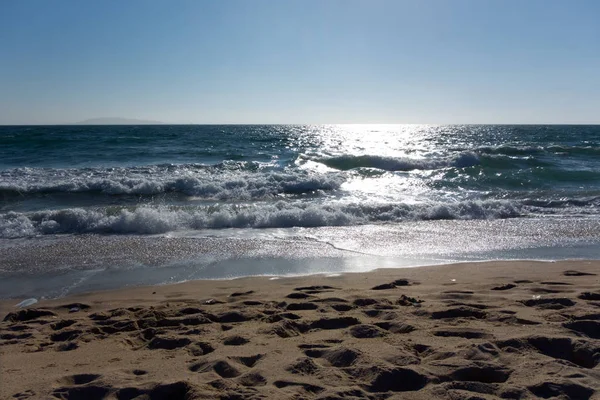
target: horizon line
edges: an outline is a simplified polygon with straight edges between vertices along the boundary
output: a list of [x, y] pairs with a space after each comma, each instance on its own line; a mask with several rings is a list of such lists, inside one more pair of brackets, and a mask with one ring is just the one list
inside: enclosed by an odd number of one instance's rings
[[26, 123], [8, 124], [4, 124], [0, 123], [0, 127], [21, 126], [166, 126], [171, 126], [175, 125], [186, 126], [263, 126], [269, 125], [288, 126], [319, 125], [419, 125], [442, 126], [450, 126], [463, 125], [474, 126], [478, 125], [515, 126], [532, 125], [555, 126], [570, 126], [568, 125], [591, 126], [600, 125], [600, 122], [586, 122], [568, 123], [570, 122], [557, 123], [529, 122], [525, 123], [521, 122], [509, 123], [491, 123], [487, 122], [483, 123], [388, 123], [384, 122], [368, 123], [275, 123], [184, 123], [172, 123], [166, 122], [146, 123], [94, 124], [70, 123], [36, 123], [30, 124]]

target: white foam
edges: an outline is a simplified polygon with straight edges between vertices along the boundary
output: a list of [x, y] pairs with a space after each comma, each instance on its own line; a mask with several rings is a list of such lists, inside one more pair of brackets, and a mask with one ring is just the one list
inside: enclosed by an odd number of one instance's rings
[[0, 237], [5, 238], [25, 237], [43, 234], [82, 233], [121, 233], [158, 234], [172, 231], [233, 228], [270, 228], [342, 226], [382, 222], [396, 222], [418, 220], [457, 219], [490, 219], [516, 217], [520, 215], [519, 206], [507, 201], [469, 201], [446, 204], [440, 203], [405, 204], [353, 204], [333, 203], [319, 204], [303, 202], [278, 201], [244, 206], [227, 204], [205, 207], [187, 208], [141, 206], [133, 209], [100, 208], [96, 209], [75, 208], [24, 213], [11, 212], [0, 215]]
[[270, 169], [252, 171], [227, 169], [194, 165], [169, 166], [159, 166], [120, 168], [51, 169], [41, 168], [21, 168], [0, 172], [0, 192], [15, 192], [21, 194], [59, 192], [73, 193], [96, 192], [112, 195], [155, 195], [163, 193], [174, 192], [207, 199], [222, 200], [247, 200], [274, 197], [283, 194], [299, 194], [317, 191], [329, 191], [338, 189], [346, 177], [339, 173], [317, 174], [301, 170], [274, 171]]

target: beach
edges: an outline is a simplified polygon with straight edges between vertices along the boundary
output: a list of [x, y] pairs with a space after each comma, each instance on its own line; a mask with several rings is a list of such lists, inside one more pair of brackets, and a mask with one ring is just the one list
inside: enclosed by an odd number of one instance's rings
[[600, 261], [566, 261], [550, 262], [522, 261], [495, 261], [412, 268], [386, 268], [364, 273], [323, 274], [298, 277], [256, 277], [226, 280], [201, 280], [169, 285], [149, 286], [78, 294], [52, 300], [42, 300], [21, 310], [15, 307], [19, 299], [1, 300], [0, 347], [2, 385], [0, 398], [119, 399], [253, 399], [264, 398], [299, 399], [451, 399], [540, 398], [589, 399], [600, 398]]
[[600, 399], [600, 146], [600, 127], [582, 125], [206, 125], [82, 126], [3, 126], [0, 131], [0, 399], [449, 399]]

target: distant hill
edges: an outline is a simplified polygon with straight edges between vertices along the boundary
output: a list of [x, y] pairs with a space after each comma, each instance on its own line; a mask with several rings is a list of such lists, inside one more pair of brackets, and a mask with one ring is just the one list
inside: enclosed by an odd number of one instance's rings
[[76, 125], [148, 125], [163, 124], [162, 122], [156, 121], [144, 120], [121, 118], [94, 118], [81, 121], [76, 123]]

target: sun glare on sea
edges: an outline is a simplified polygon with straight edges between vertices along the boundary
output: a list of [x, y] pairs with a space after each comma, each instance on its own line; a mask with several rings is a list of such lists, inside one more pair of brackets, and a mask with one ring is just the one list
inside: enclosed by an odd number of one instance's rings
[[318, 125], [312, 126], [296, 138], [298, 147], [304, 146], [302, 154], [298, 159], [296, 165], [306, 170], [321, 174], [343, 174], [345, 180], [340, 187], [347, 193], [343, 201], [358, 202], [387, 202], [399, 199], [406, 203], [416, 203], [430, 190], [422, 184], [422, 180], [417, 176], [420, 171], [411, 171], [411, 165], [418, 169], [420, 164], [431, 151], [431, 138], [435, 136], [435, 129], [428, 125], [378, 124], [338, 124], [336, 125]]

